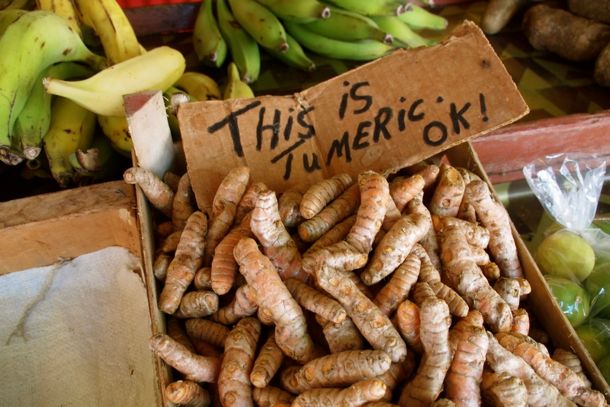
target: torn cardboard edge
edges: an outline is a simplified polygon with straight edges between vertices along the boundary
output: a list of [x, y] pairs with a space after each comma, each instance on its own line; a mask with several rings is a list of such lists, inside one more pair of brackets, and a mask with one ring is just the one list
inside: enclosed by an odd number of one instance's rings
[[529, 110], [512, 79], [482, 32], [474, 23], [467, 21], [455, 29], [450, 39], [436, 46], [409, 50], [398, 50], [387, 56], [360, 66], [296, 94], [284, 96], [264, 96], [248, 99], [186, 103], [179, 108], [178, 115], [189, 175], [199, 208], [208, 208], [218, 185], [229, 170], [236, 166], [245, 165], [251, 168], [251, 178], [279, 192], [292, 188], [303, 190], [316, 181], [343, 172], [356, 176], [365, 169], [388, 173], [423, 160], [471, 138], [487, 133], [517, 120], [527, 114]]

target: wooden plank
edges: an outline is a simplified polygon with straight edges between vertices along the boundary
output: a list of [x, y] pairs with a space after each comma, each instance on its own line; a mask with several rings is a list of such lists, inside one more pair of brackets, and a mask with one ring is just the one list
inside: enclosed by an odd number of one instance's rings
[[524, 178], [522, 168], [527, 164], [547, 155], [558, 153], [576, 152], [604, 157], [610, 163], [610, 110], [594, 114], [579, 114], [562, 117], [513, 124], [473, 140], [472, 144], [492, 183], [508, 182]]
[[0, 275], [28, 268], [49, 265], [63, 258], [70, 258], [111, 246], [121, 246], [128, 249], [137, 256], [141, 257], [135, 209], [135, 200], [133, 187], [121, 181], [114, 181], [50, 194], [46, 194], [0, 203]]

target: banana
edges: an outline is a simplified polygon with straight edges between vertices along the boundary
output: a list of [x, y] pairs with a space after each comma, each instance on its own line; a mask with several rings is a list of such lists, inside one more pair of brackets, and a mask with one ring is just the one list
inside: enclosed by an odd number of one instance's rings
[[448, 20], [441, 16], [435, 14], [419, 6], [412, 4], [408, 4], [403, 12], [398, 17], [413, 29], [418, 29], [443, 30], [447, 28], [448, 24]]
[[301, 0], [297, 1], [291, 0], [255, 0], [259, 3], [270, 9], [274, 14], [282, 19], [300, 23], [304, 23], [314, 21], [314, 20], [328, 18], [331, 14], [331, 9], [326, 5], [316, 0]]
[[344, 41], [352, 41], [366, 39], [370, 39], [383, 42], [390, 44], [392, 43], [392, 36], [380, 28], [371, 18], [355, 12], [333, 7], [329, 18], [315, 21], [306, 24], [305, 28], [313, 32], [326, 37]]
[[357, 13], [365, 15], [383, 15], [400, 14], [403, 10], [405, 6], [405, 1], [389, 0], [326, 0], [330, 3], [341, 8]]
[[279, 52], [274, 50], [266, 49], [270, 54], [288, 65], [307, 71], [313, 71], [316, 67], [315, 63], [309, 58], [299, 43], [291, 35], [287, 33], [287, 39], [289, 46], [288, 50], [285, 52]]
[[91, 52], [84, 44], [76, 33], [70, 28], [65, 19], [51, 12], [35, 10], [24, 14], [7, 27], [0, 40], [0, 100], [0, 149], [5, 150], [11, 145], [11, 136], [15, 121], [27, 101], [30, 92], [41, 71], [55, 63], [65, 61], [83, 61], [96, 68], [105, 67], [105, 59]]
[[286, 33], [284, 27], [280, 21], [269, 9], [253, 0], [228, 0], [232, 11], [235, 18], [239, 23], [254, 39], [257, 43], [266, 48], [273, 49], [283, 52], [288, 49], [288, 44], [286, 38]]
[[78, 81], [66, 81], [54, 78], [46, 77], [42, 81], [48, 93], [69, 98], [84, 107], [99, 115], [112, 116], [124, 116], [123, 95], [149, 90], [158, 90], [163, 91], [176, 82], [184, 72], [185, 66], [184, 56], [178, 51], [168, 46], [160, 46], [145, 53], [109, 67], [86, 79]]
[[227, 44], [225, 40], [220, 32], [216, 18], [214, 14], [214, 4], [213, 0], [203, 0], [198, 11], [192, 33], [193, 47], [198, 57], [199, 61], [207, 65], [212, 66], [217, 68], [223, 65], [228, 51]]
[[177, 118], [177, 112], [180, 105], [191, 101], [196, 100], [193, 97], [183, 90], [173, 86], [166, 90], [163, 94], [164, 101], [167, 113], [168, 122], [172, 136], [176, 139], [180, 139], [180, 133], [179, 122]]
[[84, 18], [92, 23], [92, 27], [99, 37], [105, 53], [113, 65], [141, 54], [140, 46], [135, 33], [131, 24], [124, 12], [116, 0], [74, 0], [79, 11], [84, 17]]
[[232, 62], [228, 66], [228, 71], [227, 84], [224, 90], [223, 95], [223, 99], [228, 100], [232, 99], [247, 98], [253, 98], [254, 94], [252, 90], [249, 85], [241, 80], [237, 66]]
[[49, 164], [49, 168], [54, 179], [63, 187], [69, 187], [75, 179], [75, 173], [69, 161], [70, 155], [80, 149], [87, 149], [91, 144], [95, 130], [95, 114], [68, 99], [62, 98], [53, 99], [51, 125], [44, 139], [44, 148]]
[[42, 82], [43, 77], [48, 76], [58, 77], [62, 79], [69, 78], [82, 78], [93, 74], [92, 70], [84, 65], [71, 62], [65, 62], [53, 65], [45, 70], [39, 77], [32, 89], [25, 105], [15, 122], [13, 132], [13, 136], [19, 139], [21, 144], [19, 148], [22, 152], [25, 158], [31, 160], [37, 157], [41, 150], [42, 139], [48, 130], [51, 120], [51, 100], [52, 96], [45, 91]]
[[114, 150], [107, 138], [102, 135], [96, 134], [94, 137], [90, 147], [86, 149], [78, 149], [67, 158], [69, 162], [79, 178], [84, 179], [90, 182], [95, 181], [97, 182], [110, 179], [116, 179], [115, 175], [124, 167], [121, 162], [126, 159]]
[[180, 78], [175, 82], [173, 86], [184, 91], [194, 99], [194, 100], [201, 101], [217, 99], [221, 99], [221, 92], [219, 86], [215, 80], [201, 72], [189, 71], [182, 74]]
[[217, 9], [218, 23], [222, 34], [226, 40], [233, 60], [239, 69], [241, 78], [249, 84], [257, 80], [260, 74], [261, 61], [259, 45], [240, 25], [231, 12], [225, 0], [217, 0]]
[[425, 38], [415, 32], [397, 16], [370, 16], [380, 28], [393, 36], [395, 45], [401, 45], [408, 48], [413, 48], [432, 45], [436, 42]]
[[72, 0], [36, 0], [36, 5], [38, 9], [43, 10], [51, 11], [60, 16], [66, 19], [68, 23], [76, 33], [80, 36], [82, 36], [82, 34], [78, 17], [77, 12], [73, 3]]
[[337, 40], [322, 36], [306, 29], [304, 25], [288, 22], [284, 22], [289, 33], [304, 47], [320, 55], [331, 58], [364, 61], [372, 60], [383, 56], [392, 51], [394, 47], [378, 41], [373, 40], [343, 41]]
[[128, 126], [127, 120], [125, 116], [109, 116], [97, 115], [97, 121], [101, 128], [104, 135], [109, 141], [114, 150], [126, 157], [131, 157], [131, 152], [133, 145]]
[[7, 28], [14, 22], [27, 12], [26, 10], [18, 9], [7, 9], [3, 10], [0, 10], [0, 38]]
[[24, 9], [28, 9], [32, 0], [0, 0], [0, 10], [7, 10]]

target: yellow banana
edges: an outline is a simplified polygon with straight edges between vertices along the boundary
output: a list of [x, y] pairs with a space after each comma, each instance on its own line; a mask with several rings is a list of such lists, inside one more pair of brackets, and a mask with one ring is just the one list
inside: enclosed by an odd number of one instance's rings
[[28, 9], [29, 6], [32, 1], [33, 0], [0, 0], [0, 10]]
[[164, 91], [176, 82], [183, 74], [185, 67], [185, 59], [181, 52], [167, 46], [161, 46], [105, 69], [86, 79], [78, 81], [65, 81], [48, 77], [43, 79], [43, 83], [47, 91], [52, 94], [66, 97], [71, 99], [97, 114], [108, 116], [124, 116], [123, 95], [149, 90], [157, 90]]
[[67, 20], [71, 28], [80, 36], [82, 36], [78, 15], [72, 0], [36, 0], [37, 9], [51, 11]]
[[200, 101], [221, 99], [221, 92], [219, 86], [216, 81], [207, 75], [200, 72], [189, 71], [184, 73], [174, 84], [175, 87], [184, 91], [194, 99]]
[[228, 66], [228, 74], [227, 83], [223, 93], [223, 99], [227, 100], [231, 99], [248, 98], [253, 98], [254, 94], [252, 90], [249, 85], [241, 80], [240, 76], [239, 71], [235, 63], [231, 62]]
[[75, 0], [76, 5], [85, 19], [91, 22], [93, 28], [99, 37], [107, 57], [114, 64], [121, 62], [141, 54], [140, 45], [132, 26], [121, 7], [116, 0]]
[[55, 180], [63, 187], [71, 186], [75, 179], [75, 173], [69, 161], [69, 157], [79, 149], [86, 150], [92, 142], [95, 130], [95, 114], [82, 107], [68, 99], [56, 97], [53, 101], [51, 126], [44, 138], [44, 149], [48, 160], [51, 173]]
[[98, 115], [97, 120], [101, 128], [103, 133], [115, 150], [122, 155], [127, 157], [131, 157], [131, 152], [133, 145], [128, 126], [127, 120], [125, 116], [106, 116]]

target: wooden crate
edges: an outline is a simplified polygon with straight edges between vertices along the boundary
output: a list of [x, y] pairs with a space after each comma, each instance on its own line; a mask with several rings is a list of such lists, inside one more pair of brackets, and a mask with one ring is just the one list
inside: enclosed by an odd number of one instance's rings
[[[145, 383], [133, 400], [154, 400], [156, 405], [161, 405], [161, 390], [159, 377], [163, 377], [162, 368], [150, 354], [146, 339], [161, 329], [155, 320], [148, 318], [156, 305], [148, 299], [150, 281], [142, 265], [142, 241], [136, 211], [135, 188], [120, 181], [106, 183], [0, 203], [0, 278], [11, 281], [37, 271], [40, 267], [52, 265], [52, 272], [62, 261], [86, 257], [108, 248], [133, 255], [127, 258], [136, 260], [124, 270], [137, 289], [129, 292], [124, 286], [116, 287], [119, 280], [106, 280], [96, 274], [105, 283], [78, 294], [87, 302], [101, 305], [97, 315], [87, 315], [83, 318], [104, 320], [101, 316], [115, 309], [110, 300], [117, 295], [129, 294], [123, 299], [131, 307], [114, 314], [121, 321], [127, 321], [128, 315], [137, 315], [139, 322], [134, 329], [128, 325], [112, 325], [93, 331], [84, 324], [75, 322], [69, 316], [81, 315], [79, 309], [61, 309], [56, 317], [69, 328], [71, 341], [76, 346], [56, 351], [68, 354], [66, 360], [87, 360], [94, 371], [99, 368], [114, 385], [113, 390], [116, 394], [133, 393], [134, 383]], [[117, 405], [108, 401], [113, 395], [99, 387], [87, 402], [73, 400], [84, 391], [73, 383], [62, 383], [62, 377], [65, 372], [73, 370], [72, 365], [66, 365], [51, 379], [31, 377], [19, 366], [8, 374], [34, 381], [25, 383], [32, 394], [30, 399], [43, 400], [50, 391], [59, 393], [59, 397], [65, 397], [65, 405]], [[20, 334], [25, 342], [18, 345], [27, 350], [30, 339], [37, 343], [56, 339], [43, 337], [38, 330], [27, 333], [31, 309], [48, 306], [46, 295], [38, 299], [26, 308], [19, 326]], [[124, 346], [116, 349], [116, 354], [95, 355], [95, 349], [112, 348], [121, 342]], [[30, 368], [47, 360], [56, 360], [54, 354], [36, 354], [35, 361]], [[0, 386], [0, 399], [16, 397], [8, 393], [17, 391], [13, 388], [3, 388], [4, 381]], [[137, 355], [126, 359], [131, 365], [128, 369], [114, 372], [114, 368], [125, 363], [124, 355]], [[10, 304], [0, 298], [0, 305], [5, 313]], [[142, 340], [131, 344], [132, 331]], [[109, 279], [117, 275], [117, 270], [108, 270]], [[72, 275], [60, 281], [72, 283]], [[20, 292], [22, 286], [15, 286], [12, 292]], [[54, 281], [57, 290], [64, 290]], [[82, 271], [74, 266], [74, 273]], [[91, 383], [99, 383], [96, 377]], [[131, 400], [123, 400], [128, 406]], [[42, 310], [46, 315], [53, 312]], [[43, 394], [37, 395], [37, 388]]]

